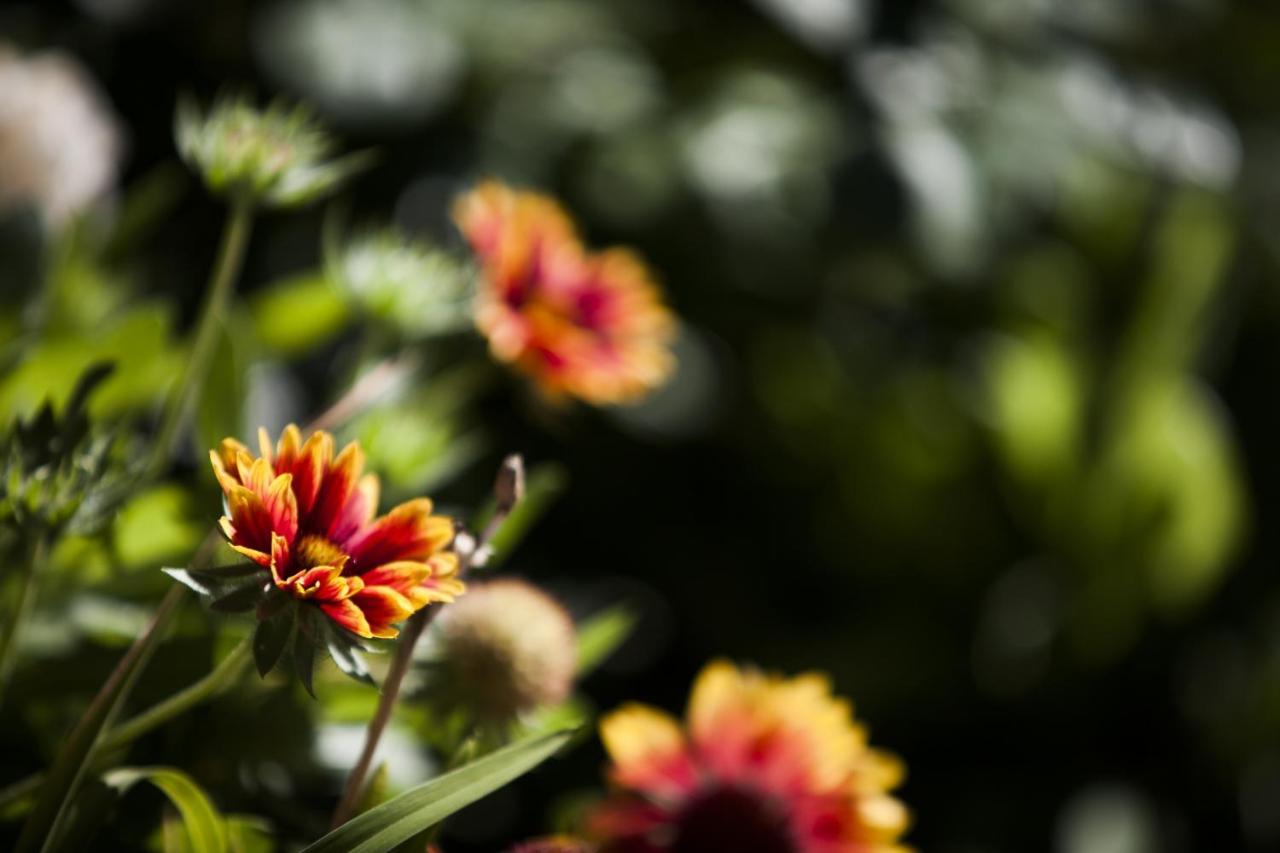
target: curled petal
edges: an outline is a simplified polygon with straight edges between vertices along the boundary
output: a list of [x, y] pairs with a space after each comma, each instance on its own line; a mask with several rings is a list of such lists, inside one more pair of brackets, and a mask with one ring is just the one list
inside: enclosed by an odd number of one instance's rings
[[269, 551], [271, 544], [272, 527], [270, 515], [259, 497], [244, 486], [234, 485], [226, 495], [226, 501], [233, 533], [231, 540], [233, 545], [243, 545], [258, 551]]
[[367, 620], [371, 636], [381, 638], [392, 638], [398, 635], [398, 630], [392, 627], [392, 623], [403, 621], [413, 614], [416, 609], [411, 600], [390, 587], [384, 586], [369, 586], [352, 596], [351, 600], [362, 612]]
[[320, 609], [330, 618], [347, 630], [364, 638], [371, 638], [375, 635], [371, 631], [369, 623], [365, 615], [357, 605], [350, 598], [339, 601], [325, 601], [319, 602]]
[[427, 564], [431, 571], [430, 575], [421, 583], [421, 590], [426, 594], [428, 602], [439, 602], [450, 603], [466, 591], [466, 585], [458, 576], [460, 566], [457, 554], [450, 552], [443, 552], [434, 555], [427, 560]]
[[424, 497], [403, 503], [359, 531], [347, 541], [346, 548], [358, 565], [374, 566], [399, 560], [423, 561], [448, 545], [455, 533], [452, 520], [446, 517], [431, 515], [432, 502]]
[[367, 587], [382, 586], [388, 587], [406, 596], [410, 596], [414, 589], [430, 575], [430, 567], [424, 563], [408, 561], [399, 561], [385, 564], [359, 576]]

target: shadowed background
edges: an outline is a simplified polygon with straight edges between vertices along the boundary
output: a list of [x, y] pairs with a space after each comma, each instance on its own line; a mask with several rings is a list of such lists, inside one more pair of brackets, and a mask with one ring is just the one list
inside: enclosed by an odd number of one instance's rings
[[[495, 463], [508, 449], [561, 466], [568, 487], [514, 555], [509, 569], [553, 588], [577, 614], [626, 599], [642, 613], [638, 633], [583, 689], [601, 709], [635, 698], [677, 710], [700, 664], [718, 654], [784, 671], [825, 669], [871, 727], [873, 741], [906, 758], [914, 846], [939, 853], [1054, 849], [1072, 853], [1275, 849], [1280, 841], [1280, 591], [1276, 578], [1276, 363], [1280, 12], [1267, 3], [1206, 0], [599, 2], [565, 0], [310, 0], [256, 4], [85, 0], [6, 5], [0, 34], [23, 50], [62, 49], [84, 64], [118, 113], [125, 140], [117, 207], [143, 224], [91, 264], [61, 253], [51, 345], [0, 377], [0, 411], [24, 411], [98, 355], [123, 362], [98, 408], [106, 418], [145, 413], [182, 358], [173, 341], [194, 315], [216, 244], [222, 211], [176, 161], [170, 132], [176, 96], [242, 91], [307, 101], [350, 149], [375, 148], [376, 164], [333, 204], [262, 219], [249, 252], [239, 311], [182, 480], [139, 497], [118, 526], [115, 555], [61, 554], [61, 570], [89, 580], [89, 591], [45, 602], [76, 634], [51, 638], [17, 675], [23, 724], [56, 738], [106, 671], [162, 582], [153, 567], [183, 558], [217, 513], [216, 491], [195, 448], [210, 435], [305, 419], [341, 393], [365, 345], [342, 301], [318, 281], [323, 231], [384, 223], [454, 246], [448, 201], [486, 174], [558, 194], [596, 245], [628, 243], [650, 259], [683, 321], [675, 381], [641, 406], [611, 411], [549, 407], [500, 370], [460, 378], [447, 369], [456, 341], [441, 349], [434, 395], [352, 426], [397, 495], [425, 487], [458, 512], [483, 500]], [[295, 836], [315, 831], [341, 780], [324, 762], [355, 750], [335, 711], [288, 690], [247, 687], [151, 735], [135, 756], [182, 763], [228, 808], [261, 813]], [[594, 740], [450, 821], [448, 851], [484, 850], [551, 827], [600, 782], [601, 748]], [[160, 652], [138, 703], [202, 674], [213, 643], [205, 616], [192, 612], [185, 632]], [[13, 212], [5, 223], [5, 304], [19, 306], [41, 242], [29, 218]], [[38, 767], [46, 745], [0, 736], [13, 775]], [[114, 822], [120, 845], [147, 835], [143, 816]]]

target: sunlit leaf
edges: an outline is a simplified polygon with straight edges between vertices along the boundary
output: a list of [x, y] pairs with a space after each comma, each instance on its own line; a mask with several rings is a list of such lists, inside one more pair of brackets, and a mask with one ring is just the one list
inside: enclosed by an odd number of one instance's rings
[[317, 271], [293, 277], [276, 283], [252, 297], [250, 301], [253, 325], [258, 341], [270, 350], [283, 355], [298, 355], [324, 343], [342, 330], [349, 320], [349, 312], [345, 300], [333, 287], [323, 273]]
[[403, 793], [393, 799], [354, 818], [305, 849], [304, 853], [381, 853], [410, 838], [527, 772], [555, 753], [572, 735], [573, 731], [561, 731], [529, 738], [498, 750], [486, 756]]
[[595, 669], [619, 646], [624, 642], [634, 629], [637, 619], [633, 610], [625, 605], [617, 605], [593, 615], [577, 625], [577, 673], [580, 677]]
[[165, 767], [139, 767], [113, 770], [103, 776], [104, 782], [123, 793], [139, 782], [148, 782], [164, 793], [180, 814], [194, 853], [225, 853], [229, 850], [227, 830], [221, 815], [207, 795], [188, 775], [177, 769]]

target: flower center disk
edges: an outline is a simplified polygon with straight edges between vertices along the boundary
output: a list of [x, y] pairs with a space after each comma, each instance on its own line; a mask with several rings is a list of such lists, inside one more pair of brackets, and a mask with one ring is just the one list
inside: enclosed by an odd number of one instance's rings
[[734, 851], [738, 853], [799, 853], [782, 812], [758, 793], [736, 786], [712, 788], [695, 799], [680, 813], [675, 841], [671, 849], [676, 853], [705, 853], [712, 850]]
[[319, 566], [339, 566], [347, 559], [347, 555], [343, 549], [326, 538], [318, 535], [307, 535], [299, 538], [294, 547], [294, 555], [297, 568], [307, 569]]

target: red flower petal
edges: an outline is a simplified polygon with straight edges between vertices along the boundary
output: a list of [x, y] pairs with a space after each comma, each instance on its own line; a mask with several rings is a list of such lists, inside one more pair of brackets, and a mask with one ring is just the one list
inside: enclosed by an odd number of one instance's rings
[[226, 495], [230, 523], [233, 529], [232, 544], [246, 546], [257, 551], [266, 552], [270, 550], [272, 529], [271, 517], [260, 498], [244, 486], [233, 485]]
[[453, 523], [448, 517], [431, 515], [432, 504], [429, 499], [420, 498], [399, 505], [358, 532], [345, 543], [346, 549], [358, 566], [376, 566], [399, 560], [422, 561], [447, 546], [454, 536]]
[[370, 638], [374, 636], [370, 629], [370, 624], [361, 609], [350, 599], [339, 601], [323, 601], [319, 603], [319, 608], [330, 618], [346, 629], [364, 638]]
[[408, 598], [388, 586], [369, 586], [357, 593], [350, 599], [363, 613], [367, 621], [371, 636], [381, 638], [392, 638], [398, 635], [398, 630], [392, 627], [392, 623], [403, 621], [415, 612], [415, 607]]
[[344, 542], [359, 530], [370, 523], [376, 514], [380, 490], [380, 485], [377, 475], [367, 474], [360, 481], [344, 507], [329, 529], [329, 539], [339, 543]]
[[364, 463], [364, 454], [357, 443], [348, 444], [329, 467], [325, 475], [317, 498], [307, 521], [307, 529], [333, 539], [331, 533], [335, 522], [344, 512], [356, 489]]
[[428, 565], [422, 562], [398, 561], [380, 566], [359, 576], [367, 587], [388, 587], [405, 596], [412, 599], [415, 591], [423, 581], [429, 577], [431, 571]]

